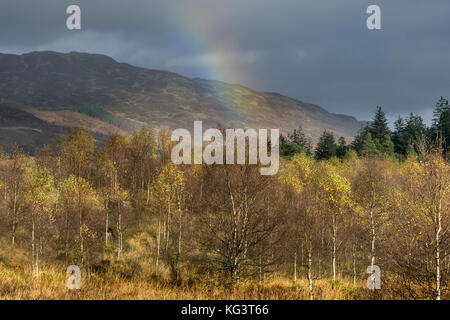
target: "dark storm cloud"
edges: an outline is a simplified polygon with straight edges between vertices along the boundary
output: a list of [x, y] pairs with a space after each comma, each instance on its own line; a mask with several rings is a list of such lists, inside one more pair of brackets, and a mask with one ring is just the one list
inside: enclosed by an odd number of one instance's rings
[[[19, 53], [37, 50], [78, 51], [108, 54], [118, 60], [150, 68], [167, 69], [192, 77], [203, 77], [243, 84], [259, 90], [274, 91], [321, 105], [333, 112], [350, 114], [366, 120], [377, 105], [382, 105], [391, 117], [412, 112], [423, 114], [428, 120], [433, 103], [441, 95], [450, 95], [450, 0], [423, 1], [419, 0], [374, 1], [358, 0], [230, 0], [226, 1], [206, 0], [153, 1], [149, 0], [2, 0], [0, 4], [0, 52]], [[69, 4], [79, 4], [82, 10], [82, 31], [68, 31], [65, 27], [66, 9]], [[366, 17], [365, 11], [369, 4], [378, 4], [382, 10], [382, 31], [368, 31], [365, 25]]]

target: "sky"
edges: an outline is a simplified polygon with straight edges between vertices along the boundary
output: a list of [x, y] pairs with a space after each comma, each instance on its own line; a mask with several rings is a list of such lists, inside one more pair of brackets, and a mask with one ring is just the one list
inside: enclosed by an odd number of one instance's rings
[[[197, 77], [241, 84], [256, 90], [275, 92], [322, 106], [330, 112], [351, 115], [361, 120], [369, 120], [377, 106], [382, 106], [391, 121], [412, 112], [421, 115], [429, 124], [435, 103], [442, 96], [450, 97], [450, 1], [444, 0], [265, 0], [0, 0], [0, 52], [20, 54], [32, 51], [49, 50], [64, 52], [74, 51], [106, 54], [121, 62], [153, 69], [167, 70], [193, 78]], [[74, 3], [81, 8], [81, 30], [69, 31], [66, 27], [66, 8]], [[381, 8], [381, 30], [370, 30], [366, 27], [367, 7], [374, 4]]]

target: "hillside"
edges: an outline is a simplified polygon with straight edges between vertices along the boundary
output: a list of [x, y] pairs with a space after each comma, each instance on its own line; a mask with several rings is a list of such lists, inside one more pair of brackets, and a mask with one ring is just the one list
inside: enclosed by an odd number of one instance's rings
[[37, 146], [41, 146], [49, 142], [51, 138], [57, 135], [63, 134], [68, 129], [59, 126], [50, 124], [42, 120], [30, 113], [23, 110], [23, 106], [4, 99], [0, 99], [0, 136], [1, 146], [8, 151], [12, 146], [15, 143], [23, 147], [25, 152], [33, 152]]
[[[29, 144], [37, 145], [64, 128], [82, 126], [100, 135], [116, 130], [129, 133], [143, 126], [168, 129], [183, 128], [191, 128], [194, 120], [203, 120], [206, 126], [215, 126], [219, 123], [227, 127], [280, 128], [284, 133], [301, 125], [314, 142], [325, 128], [349, 139], [360, 129], [361, 123], [352, 117], [330, 113], [321, 107], [274, 93], [260, 92], [241, 86], [215, 81], [188, 78], [171, 72], [145, 69], [117, 62], [108, 56], [73, 52], [67, 54], [45, 51], [20, 55], [0, 54], [0, 97], [16, 104], [10, 105], [8, 111], [1, 112], [11, 114], [11, 108], [15, 108], [20, 104], [22, 112], [26, 112], [19, 124], [9, 123], [7, 117], [3, 120], [10, 127], [15, 127], [13, 137], [18, 137], [19, 127], [32, 127], [26, 123], [39, 121], [53, 129], [32, 133], [43, 136]], [[2, 140], [2, 145], [12, 140], [8, 138]], [[2, 136], [8, 136], [7, 130], [3, 129]], [[26, 135], [19, 142], [26, 144]]]
[[[50, 142], [54, 137], [64, 135], [71, 127], [78, 126], [82, 126], [91, 132], [100, 144], [104, 144], [106, 141], [107, 130], [99, 130], [91, 131], [89, 123], [96, 120], [85, 117], [92, 121], [78, 122], [71, 122], [70, 125], [59, 125], [43, 120], [32, 113], [36, 111], [25, 106], [2, 98], [0, 98], [0, 146], [6, 151], [10, 151], [14, 144], [18, 145], [27, 153], [33, 153], [38, 148]], [[64, 124], [65, 121], [56, 121]], [[82, 115], [80, 118], [83, 119]], [[100, 129], [103, 127], [99, 126]]]

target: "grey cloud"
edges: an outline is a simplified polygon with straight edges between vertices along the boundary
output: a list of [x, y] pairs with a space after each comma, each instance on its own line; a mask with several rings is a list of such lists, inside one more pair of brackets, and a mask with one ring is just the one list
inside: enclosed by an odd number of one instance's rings
[[[377, 105], [383, 106], [391, 118], [411, 112], [422, 113], [429, 121], [430, 109], [440, 95], [450, 96], [450, 2], [446, 0], [423, 1], [419, 0], [376, 1], [356, 0], [227, 0], [182, 0], [176, 1], [156, 0], [2, 0], [0, 4], [0, 51], [16, 53], [47, 49], [66, 52], [74, 50], [107, 54], [118, 60], [149, 68], [166, 69], [192, 77], [214, 77], [220, 80], [241, 83], [258, 90], [274, 91], [320, 105], [333, 112], [350, 114], [366, 120]], [[83, 30], [72, 32], [65, 29], [65, 8], [71, 4], [78, 4], [82, 8]], [[365, 28], [366, 9], [369, 4], [379, 4], [382, 10], [382, 31], [370, 31]], [[231, 67], [230, 72], [210, 74], [209, 65], [220, 59], [228, 59], [224, 65]]]

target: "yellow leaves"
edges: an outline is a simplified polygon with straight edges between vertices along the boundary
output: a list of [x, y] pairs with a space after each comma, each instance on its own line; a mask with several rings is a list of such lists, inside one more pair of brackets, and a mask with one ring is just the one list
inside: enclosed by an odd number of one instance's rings
[[177, 168], [174, 164], [169, 163], [163, 167], [160, 172], [153, 184], [153, 191], [152, 193], [155, 200], [160, 201], [166, 204], [175, 203], [179, 201], [180, 197], [185, 190], [185, 178], [183, 172]]
[[292, 163], [295, 169], [303, 178], [305, 182], [309, 180], [314, 179], [313, 178], [315, 171], [315, 161], [309, 156], [304, 153], [297, 155], [292, 159]]
[[131, 139], [130, 144], [130, 152], [132, 156], [135, 160], [147, 161], [157, 158], [155, 153], [157, 144], [153, 130], [142, 127], [140, 131], [134, 133]]
[[287, 170], [284, 170], [280, 172], [279, 179], [282, 183], [290, 187], [297, 193], [301, 193], [303, 189], [303, 183], [299, 177], [298, 175], [293, 174]]
[[29, 201], [31, 206], [32, 214], [42, 215], [40, 216], [46, 215], [52, 220], [54, 216], [54, 206], [58, 200], [58, 191], [55, 186], [53, 178], [50, 174], [47, 169], [39, 166], [37, 166], [28, 168], [29, 171], [27, 175], [28, 179], [29, 189]]
[[83, 239], [95, 239], [97, 236], [95, 232], [89, 229], [89, 228], [86, 224], [82, 224], [80, 232], [82, 233], [83, 237]]
[[114, 191], [114, 192], [108, 195], [109, 200], [114, 202], [125, 201], [127, 200], [129, 196], [129, 192], [119, 187]]
[[399, 172], [400, 174], [403, 178], [408, 179], [420, 180], [420, 178], [423, 178], [423, 172], [422, 168], [414, 156], [409, 156], [401, 166], [400, 165]]
[[117, 156], [127, 148], [129, 144], [130, 143], [128, 138], [116, 133], [114, 133], [109, 136], [108, 142], [104, 149], [103, 148], [103, 152], [111, 156], [112, 159], [117, 158]]
[[284, 169], [280, 175], [281, 182], [289, 186], [299, 194], [308, 190], [312, 193], [316, 201], [321, 201], [331, 209], [337, 212], [341, 212], [346, 208], [353, 206], [351, 198], [351, 186], [349, 180], [341, 174], [342, 168], [340, 161], [331, 160], [318, 162], [305, 154], [300, 154], [293, 157], [291, 163]]
[[399, 185], [402, 189], [401, 196], [397, 197], [396, 202], [412, 217], [419, 219], [423, 225], [434, 225], [435, 213], [441, 212], [442, 216], [448, 213], [450, 194], [450, 166], [438, 152], [431, 152], [422, 156], [420, 163], [415, 157], [409, 157], [399, 167]]
[[65, 167], [72, 173], [78, 176], [82, 175], [83, 171], [88, 167], [89, 167], [91, 158], [93, 156], [95, 144], [95, 140], [92, 136], [82, 129], [78, 128], [75, 128], [67, 133], [64, 143], [63, 148], [62, 162]]
[[333, 157], [329, 159], [327, 163], [332, 166], [338, 168], [339, 168], [343, 165], [342, 164], [339, 158], [335, 157]]
[[319, 195], [331, 209], [340, 212], [347, 207], [352, 206], [351, 195], [351, 189], [350, 182], [340, 172], [341, 170], [340, 165], [336, 166], [333, 162], [325, 162], [323, 161], [318, 164], [319, 167], [318, 172], [318, 183], [317, 187], [319, 192]]
[[351, 149], [347, 151], [343, 159], [345, 165], [354, 163], [355, 162], [359, 160], [356, 151], [352, 149]]
[[309, 183], [314, 179], [315, 173], [315, 167], [314, 169], [315, 162], [312, 158], [304, 153], [302, 153], [294, 156], [291, 161], [284, 170], [280, 173], [279, 178], [281, 182], [291, 187], [295, 192], [300, 193], [302, 192], [305, 185]]
[[61, 183], [60, 188], [61, 196], [61, 200], [69, 207], [76, 207], [80, 204], [86, 208], [95, 209], [100, 207], [100, 201], [98, 196], [96, 192], [89, 183], [83, 178], [78, 178], [73, 175], [71, 175]]
[[346, 178], [342, 176], [332, 167], [325, 171], [319, 183], [319, 189], [322, 196], [331, 208], [341, 212], [344, 208], [352, 206], [351, 195], [351, 189], [350, 182]]
[[182, 171], [178, 170], [172, 163], [170, 163], [163, 167], [156, 181], [156, 186], [165, 190], [170, 190], [175, 188], [179, 188], [183, 187], [184, 183], [184, 177]]

